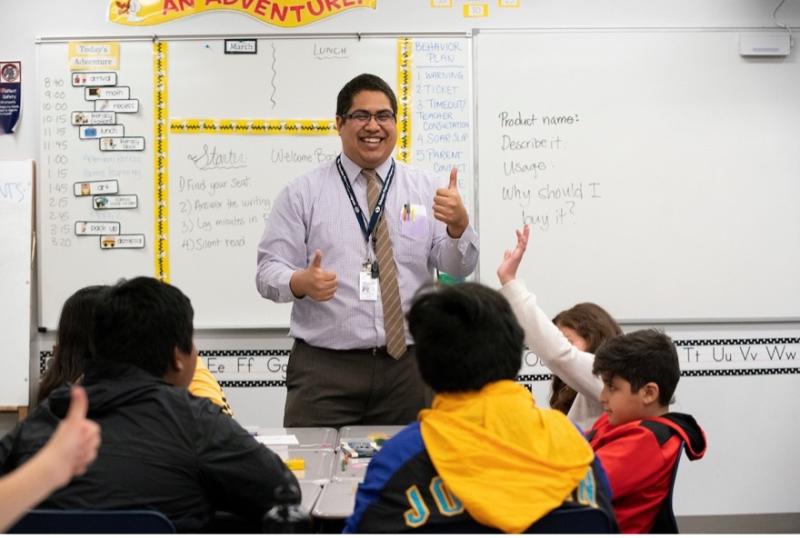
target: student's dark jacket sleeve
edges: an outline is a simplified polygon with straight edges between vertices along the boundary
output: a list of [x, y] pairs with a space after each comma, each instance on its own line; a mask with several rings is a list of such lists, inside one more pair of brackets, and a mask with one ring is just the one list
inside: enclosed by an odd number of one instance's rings
[[21, 426], [19, 423], [15, 428], [0, 440], [0, 475], [3, 475], [14, 469], [10, 465], [9, 459], [11, 456], [15, 440], [19, 432]]
[[274, 505], [276, 489], [280, 486], [292, 485], [299, 488], [296, 478], [276, 454], [258, 442], [235, 421], [208, 402], [198, 410], [198, 433], [197, 456], [202, 480], [213, 497], [213, 504], [219, 509], [237, 514], [248, 519], [258, 520]]

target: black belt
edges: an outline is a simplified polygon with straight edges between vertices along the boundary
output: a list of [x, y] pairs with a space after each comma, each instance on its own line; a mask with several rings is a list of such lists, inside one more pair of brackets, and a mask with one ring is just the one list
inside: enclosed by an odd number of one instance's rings
[[[375, 356], [379, 353], [388, 354], [386, 346], [364, 348], [346, 349], [343, 350], [327, 348], [311, 345], [304, 340], [296, 337], [296, 342], [302, 343], [302, 344], [325, 352], [337, 354], [342, 354], [346, 353], [351, 354], [356, 354], [360, 353]], [[411, 350], [416, 346], [413, 345], [407, 345], [408, 349]]]

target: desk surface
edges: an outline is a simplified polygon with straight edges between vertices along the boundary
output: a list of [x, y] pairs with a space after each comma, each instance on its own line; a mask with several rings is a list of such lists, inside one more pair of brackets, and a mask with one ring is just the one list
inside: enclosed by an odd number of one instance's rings
[[359, 483], [363, 481], [369, 463], [372, 458], [348, 458], [341, 450], [336, 453], [335, 463], [334, 463], [332, 480], [336, 481], [349, 480], [354, 480]]
[[355, 480], [348, 480], [346, 481], [335, 481], [325, 484], [311, 513], [315, 517], [322, 519], [343, 519], [349, 517], [353, 512], [355, 504], [355, 498], [359, 482]]
[[339, 441], [351, 438], [368, 438], [373, 439], [376, 437], [390, 438], [406, 427], [405, 425], [358, 425], [356, 426], [345, 426], [339, 429]]
[[290, 448], [288, 451], [289, 457], [293, 459], [302, 459], [304, 462], [304, 470], [297, 470], [293, 472], [298, 479], [307, 482], [313, 482], [321, 485], [330, 481], [332, 474], [332, 470], [335, 459], [335, 453], [329, 449], [314, 449]]
[[324, 448], [333, 449], [337, 448], [338, 433], [335, 429], [318, 427], [288, 428], [271, 427], [267, 428], [261, 427], [247, 428], [252, 433], [258, 436], [279, 436], [294, 435], [298, 441], [299, 445], [289, 445], [290, 448]]
[[306, 512], [311, 513], [322, 491], [322, 485], [317, 483], [303, 480], [299, 480], [300, 489], [302, 498], [301, 505]]

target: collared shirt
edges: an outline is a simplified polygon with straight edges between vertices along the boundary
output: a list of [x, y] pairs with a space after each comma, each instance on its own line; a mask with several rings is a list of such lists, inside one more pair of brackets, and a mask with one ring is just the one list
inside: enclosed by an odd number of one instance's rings
[[[262, 296], [277, 302], [293, 301], [290, 334], [315, 346], [336, 349], [360, 349], [385, 345], [382, 304], [380, 298], [376, 301], [359, 300], [359, 273], [365, 261], [372, 255], [371, 244], [366, 242], [336, 167], [334, 160], [292, 181], [276, 198], [258, 249], [257, 287]], [[458, 240], [449, 237], [444, 224], [433, 217], [432, 208], [436, 189], [447, 186], [447, 179], [396, 162], [395, 175], [388, 193], [384, 210], [397, 268], [398, 284], [404, 312], [408, 312], [415, 294], [420, 287], [432, 282], [433, 268], [455, 276], [467, 276], [475, 269], [478, 259], [478, 237], [470, 225]], [[309, 265], [317, 248], [322, 252], [322, 269], [336, 273], [338, 285], [334, 297], [328, 301], [318, 302], [308, 297], [298, 299], [292, 294], [289, 284], [292, 273]], [[359, 166], [342, 153], [341, 160], [362, 211], [367, 212], [366, 181]], [[390, 158], [375, 170], [382, 180], [386, 179], [391, 163]], [[412, 342], [407, 331], [406, 340]]]

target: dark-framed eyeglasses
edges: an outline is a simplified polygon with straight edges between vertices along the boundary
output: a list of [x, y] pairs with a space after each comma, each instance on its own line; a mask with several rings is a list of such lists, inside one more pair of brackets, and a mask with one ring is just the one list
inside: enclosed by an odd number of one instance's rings
[[378, 124], [382, 124], [393, 123], [396, 119], [395, 113], [390, 110], [381, 110], [375, 113], [371, 113], [365, 110], [356, 110], [343, 116], [346, 120], [350, 120], [360, 124], [368, 124], [373, 116]]

